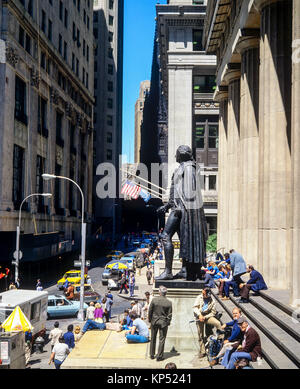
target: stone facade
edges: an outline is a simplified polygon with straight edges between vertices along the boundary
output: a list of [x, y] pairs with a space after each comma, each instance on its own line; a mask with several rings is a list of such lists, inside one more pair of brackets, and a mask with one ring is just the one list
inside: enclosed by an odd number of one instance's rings
[[[16, 0], [1, 2], [0, 46], [5, 49], [5, 59], [0, 60], [0, 182], [0, 231], [15, 231], [20, 201], [29, 194], [42, 191], [53, 193], [53, 198], [42, 203], [36, 199], [28, 204], [22, 217], [22, 230], [26, 233], [37, 233], [59, 231], [63, 234], [62, 240], [80, 244], [80, 230], [81, 198], [75, 186], [68, 185], [65, 181], [42, 183], [41, 174], [45, 172], [70, 177], [70, 162], [74, 156], [73, 179], [79, 183], [85, 195], [85, 220], [89, 225], [91, 220], [92, 166], [92, 151], [93, 81], [94, 63], [93, 59], [92, 8], [92, 1], [81, 1], [81, 8], [74, 2], [60, 2]], [[71, 145], [71, 127], [74, 131]], [[76, 27], [76, 31], [72, 31], [72, 24]], [[84, 46], [85, 55], [81, 54]], [[78, 62], [76, 73], [76, 57]], [[74, 198], [71, 205], [70, 197]]]
[[203, 187], [204, 207], [211, 233], [216, 232], [217, 214], [217, 185], [218, 163], [218, 139], [219, 103], [213, 101], [216, 66], [216, 57], [212, 55], [207, 55], [202, 44], [202, 36], [206, 11], [206, 1], [195, 1], [191, 0], [181, 1], [171, 0], [165, 5], [156, 5], [157, 17], [158, 35], [162, 90], [167, 102], [168, 110], [168, 176], [169, 186], [172, 174], [176, 166], [175, 157], [176, 151], [179, 145], [189, 145], [193, 150], [197, 162], [203, 165], [204, 183]]
[[[94, 17], [93, 21], [94, 35], [96, 41], [95, 58], [95, 111], [94, 124], [95, 130], [94, 153], [94, 166], [95, 186], [100, 178], [96, 172], [97, 166], [102, 163], [110, 163], [114, 165], [116, 169], [116, 178], [119, 183], [119, 158], [122, 153], [122, 98], [123, 66], [123, 34], [124, 0], [94, 0]], [[96, 189], [94, 186], [94, 191], [93, 206], [95, 218], [95, 228], [96, 230], [103, 226], [102, 231], [108, 232], [120, 225], [121, 212], [121, 208], [119, 199], [99, 199], [96, 195]]]
[[134, 159], [135, 163], [140, 163], [140, 159], [141, 139], [141, 127], [143, 120], [144, 105], [146, 99], [149, 94], [150, 86], [150, 82], [151, 81], [147, 80], [146, 81], [142, 81], [140, 84], [139, 96], [136, 102], [135, 107], [135, 138], [134, 155]]
[[299, 109], [299, 61], [293, 60], [292, 45], [295, 40], [300, 38], [299, 21], [299, 2], [287, 0], [240, 0], [230, 3], [222, 0], [218, 2], [212, 0], [208, 2], [208, 16], [206, 21], [204, 42], [208, 54], [217, 54], [217, 90], [215, 94], [215, 100], [220, 102], [221, 108], [220, 123], [220, 162], [221, 168], [219, 172], [219, 203], [218, 244], [228, 249], [233, 248], [243, 253], [247, 262], [251, 263], [261, 271], [270, 287], [291, 290], [291, 303], [297, 304], [296, 300], [300, 298], [299, 290], [300, 286], [298, 253], [299, 245], [299, 206], [298, 145]]

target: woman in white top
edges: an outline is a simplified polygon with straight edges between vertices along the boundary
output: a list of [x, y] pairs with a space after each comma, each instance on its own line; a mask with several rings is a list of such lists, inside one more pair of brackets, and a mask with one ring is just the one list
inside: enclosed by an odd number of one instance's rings
[[59, 343], [56, 344], [53, 348], [50, 359], [49, 364], [50, 365], [54, 360], [55, 367], [56, 369], [60, 369], [62, 363], [63, 363], [67, 356], [70, 352], [68, 345], [64, 343], [64, 338], [62, 337], [59, 338]]

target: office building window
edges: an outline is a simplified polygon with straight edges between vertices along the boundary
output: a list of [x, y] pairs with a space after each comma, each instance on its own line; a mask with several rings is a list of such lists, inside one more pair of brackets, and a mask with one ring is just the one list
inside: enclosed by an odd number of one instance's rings
[[42, 10], [41, 26], [41, 30], [45, 33], [46, 33], [46, 15], [45, 11]]
[[111, 9], [112, 11], [114, 4], [114, 0], [109, 0], [109, 9]]
[[86, 54], [86, 43], [84, 38], [83, 40], [83, 56], [87, 55]]
[[39, 95], [38, 102], [38, 133], [45, 137], [48, 137], [47, 120], [47, 101], [40, 96]]
[[64, 143], [62, 135], [62, 130], [63, 114], [59, 112], [56, 112], [56, 144], [61, 147], [64, 147]]
[[214, 93], [214, 92], [216, 88], [216, 79], [214, 75], [203, 75], [199, 76], [194, 76], [193, 79], [193, 91], [197, 93]]
[[108, 64], [108, 74], [113, 75], [113, 65], [112, 64]]
[[[45, 158], [39, 155], [37, 155], [36, 164], [36, 193], [43, 193], [44, 191], [44, 181], [42, 177], [42, 175], [45, 171]], [[42, 196], [37, 196], [38, 212], [43, 212], [44, 202], [44, 197]]]
[[113, 42], [113, 34], [114, 36], [113, 32], [109, 32], [108, 35], [108, 40], [109, 42]]
[[27, 125], [27, 119], [26, 112], [27, 108], [26, 99], [26, 83], [21, 79], [17, 76], [16, 75], [15, 84], [15, 118], [23, 123]]
[[88, 63], [89, 61], [89, 48], [88, 44], [86, 48], [87, 52], [86, 50], [86, 57]]
[[108, 98], [107, 103], [107, 107], [110, 109], [114, 108], [113, 107], [113, 99], [112, 98]]
[[25, 45], [25, 49], [30, 55], [31, 53], [31, 39], [29, 35], [27, 34], [26, 33]]
[[209, 190], [216, 190], [216, 188], [217, 176], [215, 175], [209, 175]]
[[109, 15], [109, 25], [112, 26], [113, 26], [114, 18], [113, 16]]
[[208, 127], [208, 140], [209, 148], [217, 149], [218, 147], [218, 125], [209, 124]]
[[75, 71], [75, 56], [73, 52], [72, 55], [72, 70]]
[[74, 42], [77, 38], [76, 37], [76, 26], [74, 22], [73, 23], [73, 35], [72, 33], [73, 37]]
[[24, 187], [25, 157], [25, 150], [17, 145], [14, 145], [13, 160], [13, 188], [12, 199], [16, 210], [17, 208], [18, 210], [24, 197]]
[[58, 47], [59, 45], [58, 50], [59, 48], [59, 52], [62, 56], [62, 37], [60, 33], [59, 35], [59, 42]]
[[67, 60], [67, 44], [64, 40], [64, 58], [66, 62]]
[[76, 75], [79, 76], [79, 61], [80, 60], [76, 59]]
[[107, 125], [112, 126], [113, 124], [113, 119], [112, 115], [107, 115]]
[[85, 84], [85, 70], [83, 67], [82, 72], [82, 83]]
[[86, 12], [84, 9], [83, 20], [86, 25]]
[[205, 143], [205, 124], [196, 124], [195, 133], [195, 142], [196, 148], [203, 149], [204, 149]]
[[68, 11], [69, 10], [65, 9], [64, 14], [64, 24], [65, 28], [68, 28]]
[[89, 31], [90, 25], [90, 20], [88, 15], [87, 18], [87, 27]]
[[108, 57], [112, 59], [113, 59], [113, 48], [108, 48]]
[[77, 9], [79, 13], [80, 11], [80, 0], [77, 0]]
[[[61, 181], [60, 179], [56, 179], [55, 182], [55, 196], [54, 198], [55, 206], [56, 214], [59, 208], [60, 210], [61, 198]], [[60, 165], [56, 163], [55, 166], [55, 175], [60, 176], [61, 174], [62, 169], [61, 165]]]
[[59, 3], [59, 17], [62, 22], [63, 19], [63, 2], [60, 0]]
[[19, 27], [19, 40], [18, 38], [19, 44], [23, 47], [24, 47], [25, 35], [24, 29], [20, 26]]
[[203, 51], [204, 49], [202, 44], [203, 34], [203, 30], [193, 30], [193, 51]]
[[89, 75], [90, 74], [86, 73], [86, 87], [88, 90], [89, 86]]
[[113, 82], [112, 81], [108, 81], [107, 88], [107, 89], [109, 92], [113, 92]]
[[41, 58], [40, 60], [41, 68], [46, 69], [46, 54], [43, 52], [41, 52]]
[[52, 40], [52, 22], [49, 18], [48, 20], [48, 38], [51, 42]]
[[112, 150], [111, 149], [107, 149], [106, 155], [107, 159], [108, 160], [112, 160]]
[[107, 132], [107, 143], [112, 143], [112, 132]]
[[33, 16], [33, 0], [28, 0], [28, 9], [27, 7], [28, 13], [31, 15], [29, 16]]

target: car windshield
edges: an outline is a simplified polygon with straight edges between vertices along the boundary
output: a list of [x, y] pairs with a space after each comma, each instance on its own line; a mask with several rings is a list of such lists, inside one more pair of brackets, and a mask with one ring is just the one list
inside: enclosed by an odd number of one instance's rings
[[65, 278], [67, 277], [68, 278], [73, 278], [80, 277], [80, 274], [78, 273], [68, 273]]

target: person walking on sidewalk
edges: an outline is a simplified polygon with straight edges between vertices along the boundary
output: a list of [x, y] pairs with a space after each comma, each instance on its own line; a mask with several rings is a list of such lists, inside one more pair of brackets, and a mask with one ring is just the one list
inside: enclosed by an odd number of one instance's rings
[[135, 278], [133, 273], [131, 273], [129, 279], [129, 285], [130, 293], [130, 297], [133, 297], [134, 293], [135, 282]]
[[150, 354], [150, 358], [155, 359], [156, 338], [159, 330], [159, 341], [158, 352], [156, 356], [156, 361], [162, 361], [164, 358], [164, 347], [168, 329], [172, 319], [172, 305], [171, 301], [166, 298], [167, 292], [167, 288], [163, 286], [159, 286], [159, 297], [153, 298], [150, 304], [148, 314], [148, 319], [151, 324], [151, 333]]
[[63, 363], [67, 356], [70, 352], [68, 345], [65, 343], [64, 338], [65, 337], [60, 337], [59, 339], [59, 343], [56, 344], [53, 349], [50, 357], [49, 364], [50, 365], [53, 361], [56, 369], [60, 369], [61, 368], [61, 364]]
[[75, 339], [73, 331], [74, 327], [71, 323], [67, 328], [67, 331], [63, 336], [65, 342], [71, 351], [75, 346]]
[[147, 280], [149, 286], [153, 275], [151, 268], [148, 268], [146, 274], [146, 276]]
[[126, 287], [127, 282], [125, 274], [123, 272], [122, 277], [119, 283], [120, 283], [120, 289], [119, 294], [122, 294], [122, 291], [125, 290], [125, 294], [128, 294], [128, 291]]
[[51, 340], [51, 351], [52, 351], [54, 346], [59, 342], [59, 338], [63, 335], [63, 331], [57, 327], [59, 327], [59, 323], [57, 320], [54, 324], [54, 329], [51, 330], [49, 336], [49, 340]]

